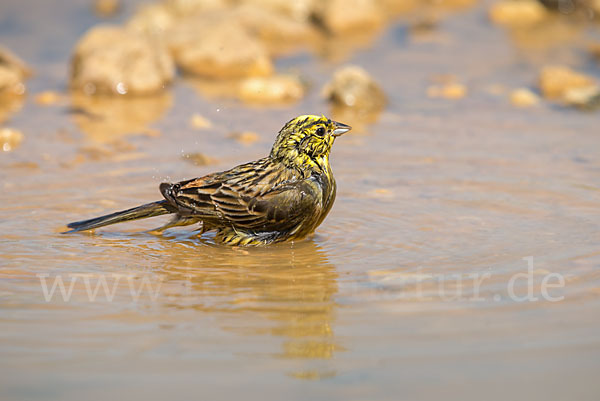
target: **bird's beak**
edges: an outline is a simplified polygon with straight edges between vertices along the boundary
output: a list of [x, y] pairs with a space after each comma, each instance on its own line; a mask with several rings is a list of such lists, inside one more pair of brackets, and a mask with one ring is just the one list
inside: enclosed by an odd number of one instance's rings
[[352, 128], [351, 126], [341, 123], [337, 122], [333, 122], [335, 126], [335, 128], [332, 134], [334, 137], [338, 137], [351, 130]]

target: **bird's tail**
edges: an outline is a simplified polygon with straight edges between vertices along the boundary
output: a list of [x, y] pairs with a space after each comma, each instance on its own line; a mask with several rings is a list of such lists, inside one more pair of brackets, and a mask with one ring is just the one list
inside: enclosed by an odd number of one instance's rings
[[168, 214], [174, 212], [167, 201], [163, 200], [143, 205], [126, 210], [87, 220], [70, 223], [66, 226], [72, 229], [64, 233], [71, 233], [80, 231], [89, 230], [117, 223], [152, 217]]

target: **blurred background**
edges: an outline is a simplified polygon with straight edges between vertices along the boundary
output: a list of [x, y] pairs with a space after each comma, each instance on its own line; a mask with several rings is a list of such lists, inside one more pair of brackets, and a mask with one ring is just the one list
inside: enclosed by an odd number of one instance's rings
[[[3, 0], [0, 6], [0, 366], [1, 400], [77, 400], [82, 398], [211, 399], [468, 399], [599, 400], [600, 222], [600, 0], [68, 0]], [[173, 229], [158, 237], [145, 231], [165, 223], [161, 218], [115, 226], [80, 235], [59, 235], [66, 223], [160, 199], [158, 183], [196, 177], [265, 156], [284, 123], [301, 114], [322, 114], [355, 128], [336, 142], [330, 159], [338, 185], [337, 203], [314, 237], [298, 243], [243, 249], [215, 245], [210, 234], [199, 238], [193, 228]]]

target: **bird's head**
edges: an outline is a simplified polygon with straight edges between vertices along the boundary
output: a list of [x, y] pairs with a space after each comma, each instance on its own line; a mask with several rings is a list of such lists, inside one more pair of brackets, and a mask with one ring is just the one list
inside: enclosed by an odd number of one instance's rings
[[281, 129], [273, 146], [270, 156], [285, 163], [300, 167], [313, 166], [324, 167], [328, 161], [328, 157], [335, 138], [349, 131], [351, 127], [347, 125], [330, 120], [324, 116], [308, 115], [302, 115], [291, 120]]

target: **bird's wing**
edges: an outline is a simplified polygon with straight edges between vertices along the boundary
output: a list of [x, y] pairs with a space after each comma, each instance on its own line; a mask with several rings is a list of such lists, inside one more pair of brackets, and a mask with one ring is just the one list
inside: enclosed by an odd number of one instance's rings
[[226, 220], [233, 223], [236, 227], [257, 230], [281, 231], [290, 229], [298, 224], [304, 219], [315, 213], [318, 203], [315, 198], [315, 191], [306, 180], [289, 183], [255, 196], [245, 195], [235, 188], [224, 186], [212, 196], [217, 210], [225, 216]]
[[222, 173], [217, 173], [196, 179], [175, 184], [161, 184], [161, 190], [166, 199], [176, 206], [181, 214], [197, 216], [213, 223], [232, 224], [236, 227], [252, 230], [285, 230], [298, 224], [305, 218], [317, 212], [320, 204], [314, 184], [305, 179], [284, 174], [279, 170], [255, 163], [237, 167]]

